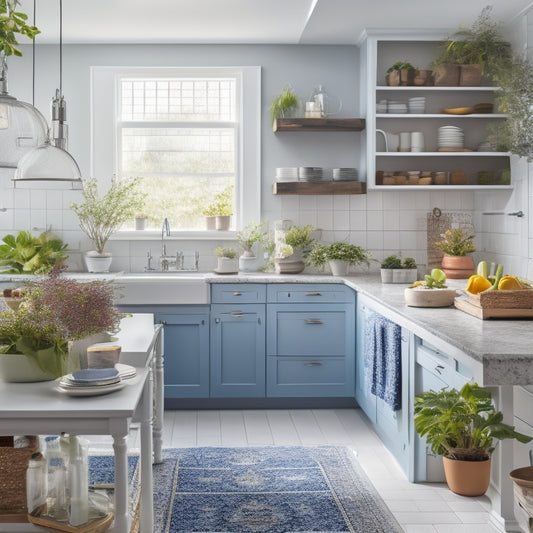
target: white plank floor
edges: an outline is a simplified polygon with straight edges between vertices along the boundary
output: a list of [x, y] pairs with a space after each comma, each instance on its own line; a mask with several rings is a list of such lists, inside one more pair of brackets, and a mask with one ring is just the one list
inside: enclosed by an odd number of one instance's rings
[[406, 533], [497, 533], [488, 523], [489, 502], [486, 497], [468, 498], [453, 494], [443, 484], [413, 484], [409, 483], [395, 461], [369, 426], [359, 409], [297, 409], [293, 410], [165, 410], [164, 433], [164, 447], [222, 446], [227, 447], [272, 445], [276, 446], [297, 445], [341, 445], [348, 446], [356, 451], [360, 463]]

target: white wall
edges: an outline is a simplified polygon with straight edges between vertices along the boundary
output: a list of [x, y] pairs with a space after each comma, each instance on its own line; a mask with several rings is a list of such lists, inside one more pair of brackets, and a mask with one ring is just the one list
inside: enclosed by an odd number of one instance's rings
[[[475, 193], [471, 191], [371, 191], [366, 195], [340, 196], [273, 196], [271, 190], [276, 166], [322, 166], [327, 168], [359, 165], [360, 133], [273, 133], [270, 125], [269, 102], [289, 83], [302, 98], [307, 98], [316, 85], [323, 84], [328, 92], [340, 98], [343, 103], [342, 117], [359, 117], [359, 49], [353, 46], [187, 45], [92, 45], [68, 45], [64, 48], [63, 89], [69, 107], [70, 151], [77, 160], [85, 177], [90, 173], [90, 150], [89, 67], [95, 65], [227, 66], [258, 65], [262, 67], [262, 219], [291, 219], [300, 224], [311, 224], [321, 229], [324, 241], [344, 239], [369, 249], [377, 260], [397, 252], [415, 257], [422, 266], [426, 264], [426, 214], [437, 206], [443, 211], [477, 213], [475, 217], [480, 255], [502, 253], [519, 263], [524, 249], [519, 238], [515, 238], [517, 219], [505, 218], [512, 227], [496, 228], [478, 213], [489, 205], [507, 209], [515, 196], [503, 193]], [[78, 193], [71, 191], [12, 189], [11, 172], [0, 168], [0, 235], [21, 229], [43, 229], [50, 226], [68, 242], [73, 268], [81, 268], [81, 251], [89, 249], [90, 245], [78, 228], [76, 216], [68, 209]], [[58, 83], [58, 46], [37, 46], [35, 105], [47, 116], [50, 100]], [[146, 252], [150, 247], [155, 257], [159, 252], [159, 242], [115, 240], [108, 246], [114, 255], [113, 269], [141, 270], [145, 263]], [[27, 47], [23, 58], [10, 61], [10, 94], [31, 103], [31, 48]], [[176, 248], [187, 250], [200, 249], [202, 269], [213, 269], [215, 241], [176, 243]]]

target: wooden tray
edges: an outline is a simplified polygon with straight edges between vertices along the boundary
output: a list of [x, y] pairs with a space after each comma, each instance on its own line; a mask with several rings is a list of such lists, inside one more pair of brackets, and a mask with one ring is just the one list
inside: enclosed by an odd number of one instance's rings
[[466, 297], [455, 298], [455, 307], [474, 316], [482, 319], [495, 318], [533, 318], [533, 289], [527, 289], [525, 290], [517, 290], [487, 291], [477, 294], [472, 294], [465, 291]]
[[29, 514], [27, 516], [29, 521], [34, 524], [69, 533], [104, 533], [111, 527], [114, 517], [114, 513], [108, 513], [107, 515], [101, 518], [95, 519], [85, 524], [78, 527], [72, 526], [63, 522], [58, 522], [48, 517], [42, 516], [36, 516]]

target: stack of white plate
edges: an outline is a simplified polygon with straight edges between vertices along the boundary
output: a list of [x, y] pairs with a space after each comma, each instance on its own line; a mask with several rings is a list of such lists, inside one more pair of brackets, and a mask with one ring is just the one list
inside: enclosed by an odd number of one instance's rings
[[438, 148], [464, 148], [464, 133], [462, 129], [458, 127], [454, 126], [441, 126], [438, 131]]
[[409, 113], [416, 114], [421, 114], [425, 113], [426, 101], [426, 97], [414, 97], [408, 99], [408, 105]]
[[396, 114], [400, 114], [407, 113], [407, 104], [400, 102], [393, 101], [389, 101], [388, 104], [388, 113]]
[[324, 181], [323, 167], [299, 167], [299, 181], [304, 182]]
[[281, 167], [276, 169], [276, 182], [291, 182], [298, 181], [298, 167]]
[[376, 103], [376, 112], [379, 113], [387, 113], [387, 108], [388, 104], [386, 99], [382, 100], [381, 100]]
[[333, 181], [356, 181], [358, 178], [358, 172], [357, 168], [349, 168], [333, 168]]

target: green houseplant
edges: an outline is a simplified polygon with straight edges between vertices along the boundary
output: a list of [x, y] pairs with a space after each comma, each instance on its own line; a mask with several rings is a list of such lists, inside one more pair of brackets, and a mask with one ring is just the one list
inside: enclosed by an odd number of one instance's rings
[[[492, 19], [491, 14], [492, 6], [488, 6], [483, 9], [478, 17], [470, 27], [462, 27], [450, 38], [442, 44], [440, 56], [434, 60], [435, 70], [435, 85], [458, 85], [471, 86], [480, 85], [482, 74], [491, 82], [504, 70], [508, 69], [511, 63], [512, 52], [510, 43], [504, 40], [500, 31], [499, 24]], [[444, 65], [454, 65], [457, 69], [454, 76], [459, 76], [458, 80], [447, 79], [443, 83]]]
[[415, 259], [411, 257], [406, 257], [403, 261], [395, 255], [391, 255], [384, 259], [381, 264], [381, 279], [383, 283], [413, 283], [417, 278], [418, 273]]
[[[515, 431], [513, 426], [503, 423], [503, 414], [495, 409], [491, 399], [491, 391], [476, 384], [467, 383], [460, 389], [442, 389], [437, 392], [432, 390], [424, 392], [415, 397], [414, 410], [414, 423], [415, 431], [426, 440], [435, 454], [443, 456], [446, 479], [450, 489], [454, 492], [468, 496], [477, 496], [485, 493], [490, 480], [490, 456], [494, 448], [494, 439], [515, 439], [523, 443], [531, 442], [531, 438]], [[455, 469], [467, 475], [465, 481], [475, 482], [470, 486], [463, 486]], [[473, 471], [479, 469], [479, 474]]]
[[398, 86], [400, 85], [405, 86], [410, 85], [414, 85], [414, 80], [417, 70], [412, 64], [406, 61], [399, 61], [387, 69], [387, 84], [391, 86]]
[[10, 234], [5, 236], [2, 241], [4, 244], [0, 245], [0, 267], [8, 267], [3, 273], [18, 274], [47, 274], [55, 265], [63, 262], [68, 256], [64, 251], [67, 246], [60, 238], [50, 232], [41, 233], [38, 237], [34, 237], [29, 231], [19, 231], [16, 236]]
[[228, 230], [230, 226], [231, 216], [233, 213], [233, 185], [225, 187], [225, 188], [214, 196], [212, 201], [208, 205], [201, 209], [202, 215], [206, 217], [206, 230]]
[[143, 209], [145, 194], [139, 191], [138, 186], [141, 178], [125, 179], [118, 179], [114, 177], [108, 190], [101, 196], [98, 190], [98, 182], [96, 178], [91, 178], [84, 181], [82, 194], [84, 202], [78, 203], [73, 203], [71, 207], [78, 217], [80, 226], [95, 246], [95, 250], [87, 253], [86, 258], [87, 267], [90, 272], [108, 272], [111, 262], [111, 254], [104, 252], [105, 246], [111, 236], [127, 221], [133, 219], [138, 212]]
[[475, 251], [475, 246], [473, 242], [474, 236], [468, 234], [460, 228], [446, 230], [444, 234], [441, 234], [442, 240], [435, 243], [434, 247], [443, 252], [442, 264], [441, 268], [449, 279], [465, 279], [474, 273], [474, 262], [472, 257], [467, 255]]
[[336, 242], [329, 244], [315, 244], [309, 253], [307, 259], [309, 263], [321, 268], [328, 264], [331, 270], [333, 275], [346, 275], [350, 266], [354, 266], [362, 264], [370, 265], [371, 256], [369, 252], [356, 245], [344, 242]]
[[257, 259], [253, 249], [254, 245], [257, 243], [263, 244], [266, 236], [265, 223], [250, 223], [237, 233], [237, 239], [243, 251], [243, 252], [239, 259], [239, 271], [248, 272], [257, 270]]
[[238, 272], [238, 267], [237, 250], [232, 247], [222, 247], [220, 246], [215, 249], [215, 251], [217, 258], [217, 266], [215, 272], [219, 274], [233, 274]]
[[290, 87], [285, 87], [282, 92], [271, 101], [270, 112], [272, 125], [274, 125], [277, 118], [286, 118], [294, 116], [295, 113], [300, 103], [300, 99]]
[[315, 240], [312, 235], [315, 229], [312, 225], [300, 226], [294, 225], [287, 230], [281, 231], [276, 233], [275, 257], [274, 262], [277, 273], [297, 273], [302, 272], [305, 268], [304, 258], [308, 253]]
[[27, 23], [28, 19], [28, 15], [17, 10], [17, 6], [21, 3], [17, 0], [0, 0], [0, 54], [7, 57], [11, 55], [22, 56], [22, 52], [17, 47], [18, 42], [16, 34], [27, 36], [29, 39], [33, 39], [41, 31], [36, 27]]

